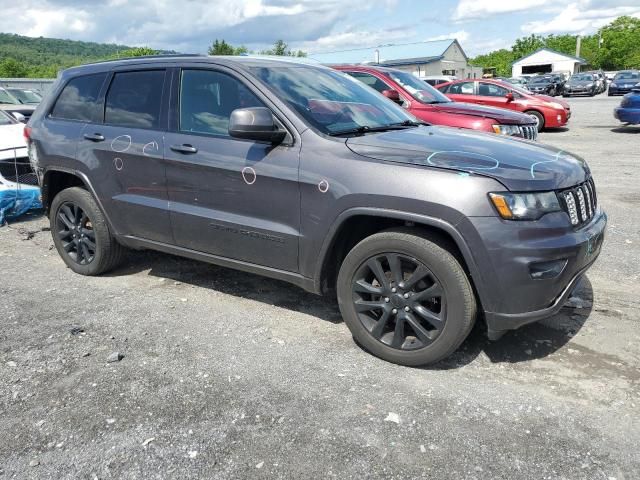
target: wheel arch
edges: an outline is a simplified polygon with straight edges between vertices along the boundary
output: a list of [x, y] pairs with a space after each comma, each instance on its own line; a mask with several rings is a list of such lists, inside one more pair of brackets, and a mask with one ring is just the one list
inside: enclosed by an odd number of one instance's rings
[[454, 256], [458, 259], [467, 273], [481, 309], [485, 296], [479, 268], [466, 241], [453, 224], [439, 218], [408, 212], [364, 207], [351, 209], [342, 213], [332, 225], [319, 253], [315, 271], [314, 285], [317, 293], [323, 293], [334, 287], [340, 265], [346, 255], [356, 243], [373, 234], [391, 228], [406, 228], [415, 229], [416, 233], [436, 241], [449, 249]]
[[48, 216], [50, 205], [57, 194], [64, 189], [76, 186], [83, 188], [88, 191], [92, 195], [101, 211], [105, 217], [110, 228], [112, 228], [113, 224], [110, 219], [88, 177], [80, 171], [61, 167], [50, 168], [45, 170], [42, 176], [41, 192], [43, 208]]

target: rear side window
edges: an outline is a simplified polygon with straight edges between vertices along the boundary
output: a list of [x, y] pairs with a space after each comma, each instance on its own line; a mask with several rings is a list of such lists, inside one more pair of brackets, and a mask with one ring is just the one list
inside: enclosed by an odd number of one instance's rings
[[106, 77], [106, 73], [101, 73], [74, 78], [68, 82], [57, 99], [50, 116], [55, 118], [80, 121], [94, 121], [98, 115], [97, 101], [101, 87]]
[[124, 72], [115, 74], [106, 97], [105, 114], [105, 123], [114, 125], [141, 128], [155, 129], [159, 128], [163, 88], [165, 75], [165, 70], [152, 70], [150, 71]]
[[379, 92], [381, 92], [390, 88], [388, 85], [376, 77], [370, 74], [361, 72], [353, 72], [349, 71], [345, 73], [347, 73], [353, 77], [356, 78]]

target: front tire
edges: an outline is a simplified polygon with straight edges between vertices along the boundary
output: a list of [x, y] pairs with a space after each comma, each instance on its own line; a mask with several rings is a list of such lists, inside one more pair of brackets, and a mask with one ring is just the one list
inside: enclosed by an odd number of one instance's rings
[[545, 120], [543, 114], [537, 111], [531, 110], [529, 111], [525, 111], [524, 113], [529, 115], [533, 117], [535, 119], [538, 132], [540, 132], [544, 129], [545, 125]]
[[53, 200], [50, 210], [50, 226], [54, 243], [59, 254], [67, 266], [76, 273], [88, 276], [95, 276], [110, 270], [120, 263], [124, 253], [124, 249], [115, 239], [111, 233], [105, 217], [92, 196], [88, 191], [78, 187], [72, 187], [59, 192]]
[[429, 365], [448, 356], [456, 350], [469, 334], [476, 316], [476, 301], [470, 282], [461, 265], [447, 249], [409, 229], [402, 229], [377, 233], [361, 241], [348, 253], [341, 266], [337, 283], [338, 301], [342, 315], [355, 340], [371, 353], [387, 361], [408, 366]]

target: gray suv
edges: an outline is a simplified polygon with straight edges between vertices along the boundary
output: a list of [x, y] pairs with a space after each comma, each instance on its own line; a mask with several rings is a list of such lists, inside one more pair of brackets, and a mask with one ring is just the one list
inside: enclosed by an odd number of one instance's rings
[[425, 125], [386, 98], [344, 73], [304, 62], [245, 57], [164, 56], [92, 64], [64, 71], [25, 129], [31, 161], [38, 175], [56, 249], [68, 267], [82, 275], [97, 275], [116, 267], [127, 249], [153, 249], [284, 280], [319, 294], [335, 291], [344, 320], [358, 343], [374, 355], [406, 366], [433, 363], [456, 351], [478, 318], [486, 323], [490, 338], [556, 313], [581, 277], [599, 254], [606, 222], [588, 166], [574, 155], [529, 141], [465, 130]]

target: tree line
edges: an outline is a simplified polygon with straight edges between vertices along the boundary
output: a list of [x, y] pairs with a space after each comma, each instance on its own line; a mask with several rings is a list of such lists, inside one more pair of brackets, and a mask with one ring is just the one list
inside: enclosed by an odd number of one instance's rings
[[[580, 57], [586, 60], [590, 68], [608, 70], [614, 70], [640, 68], [640, 19], [627, 16], [621, 16], [592, 35], [582, 36], [581, 41]], [[495, 67], [497, 76], [510, 76], [513, 62], [542, 48], [549, 48], [570, 55], [576, 55], [577, 35], [554, 35], [542, 36], [533, 34], [529, 36], [517, 39], [510, 49], [502, 49], [478, 56], [469, 61], [473, 64], [487, 69]]]
[[290, 50], [287, 43], [280, 39], [276, 41], [271, 49], [262, 50], [257, 52], [251, 51], [245, 46], [243, 45], [235, 47], [228, 43], [224, 39], [220, 40], [216, 39], [209, 48], [207, 53], [210, 55], [233, 55], [254, 54], [284, 56], [301, 57], [305, 57], [307, 56], [306, 52], [299, 50], [296, 51]]
[[[132, 48], [124, 45], [115, 45], [47, 38], [33, 38], [17, 35], [0, 33], [0, 78], [55, 78], [60, 70], [78, 65], [96, 61], [157, 54], [162, 53], [178, 53], [171, 51], [161, 51], [145, 47]], [[289, 49], [288, 45], [282, 40], [277, 40], [270, 49], [254, 52], [243, 46], [235, 47], [223, 40], [216, 39], [207, 50], [210, 55], [236, 55], [253, 53], [286, 56], [305, 57], [306, 53], [300, 50], [294, 51]]]

